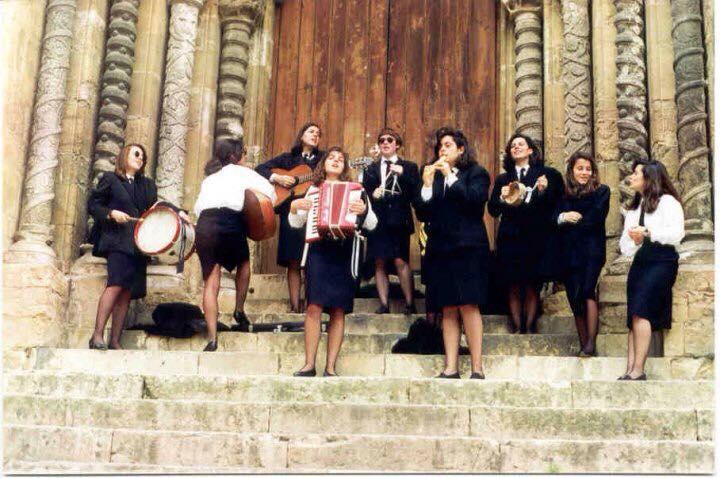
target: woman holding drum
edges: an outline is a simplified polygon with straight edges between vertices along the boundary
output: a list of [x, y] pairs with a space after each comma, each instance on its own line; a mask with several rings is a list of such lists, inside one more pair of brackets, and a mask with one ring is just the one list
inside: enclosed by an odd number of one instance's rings
[[222, 267], [231, 272], [238, 267], [235, 279], [236, 297], [236, 306], [233, 316], [240, 326], [249, 324], [244, 311], [244, 304], [248, 289], [250, 277], [249, 246], [247, 241], [248, 229], [243, 213], [246, 206], [246, 190], [254, 190], [275, 201], [275, 191], [271, 184], [258, 173], [242, 164], [248, 155], [241, 139], [227, 139], [218, 141], [215, 147], [214, 157], [205, 166], [206, 177], [202, 183], [200, 192], [194, 207], [195, 214], [198, 218], [196, 229], [196, 246], [201, 265], [204, 282], [203, 299], [203, 310], [207, 325], [209, 341], [204, 351], [216, 351], [217, 345], [218, 299]]
[[[157, 189], [153, 180], [143, 175], [147, 158], [144, 148], [138, 144], [128, 144], [122, 150], [116, 161], [114, 172], [103, 174], [88, 198], [88, 212], [94, 219], [94, 225], [90, 235], [93, 246], [93, 255], [107, 258], [107, 266], [108, 278], [106, 287], [99, 299], [94, 332], [89, 342], [89, 348], [104, 350], [108, 348], [103, 339], [104, 329], [111, 314], [112, 318], [109, 348], [120, 349], [120, 339], [130, 300], [144, 297], [146, 293], [146, 270], [148, 259], [136, 248], [133, 237], [133, 227], [138, 218], [157, 201]], [[181, 213], [186, 221], [187, 216]]]

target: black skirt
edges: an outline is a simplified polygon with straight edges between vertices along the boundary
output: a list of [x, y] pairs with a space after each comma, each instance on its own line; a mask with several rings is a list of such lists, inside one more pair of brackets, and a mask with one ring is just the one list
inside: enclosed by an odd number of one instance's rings
[[499, 278], [504, 286], [515, 285], [540, 285], [543, 281], [543, 260], [547, 252], [546, 236], [538, 234], [522, 234], [517, 230], [504, 233], [500, 231], [497, 238], [497, 250]]
[[677, 277], [679, 256], [674, 247], [651, 242], [647, 240], [636, 253], [628, 275], [627, 286], [627, 327], [631, 330], [633, 315], [650, 321], [653, 330], [671, 329], [672, 294], [672, 288]]
[[226, 208], [204, 210], [199, 217], [196, 228], [196, 237], [195, 244], [202, 268], [203, 279], [206, 281], [215, 265], [219, 264], [229, 272], [249, 259], [249, 249], [245, 224], [240, 212]]
[[352, 240], [334, 240], [326, 239], [310, 244], [306, 265], [306, 292], [307, 304], [322, 305], [325, 312], [329, 312], [329, 308], [342, 308], [346, 314], [352, 312], [357, 285], [356, 281], [352, 276], [351, 270]]
[[277, 260], [277, 264], [282, 267], [288, 267], [290, 261], [301, 262], [305, 239], [305, 228], [294, 228], [290, 226], [288, 218], [288, 213], [279, 212], [280, 220], [280, 228], [278, 241]]
[[391, 259], [400, 258], [407, 262], [409, 258], [409, 249], [410, 235], [406, 228], [397, 228], [390, 226], [384, 226], [380, 223], [375, 230], [368, 235], [368, 240], [367, 259], [373, 261], [377, 258]]
[[435, 311], [447, 306], [474, 304], [482, 308], [487, 304], [489, 256], [488, 250], [474, 247], [457, 249], [444, 253], [434, 253], [432, 259], [426, 262], [429, 268], [426, 275], [427, 281], [426, 293], [430, 298], [431, 306]]
[[569, 268], [563, 272], [563, 281], [566, 289], [566, 293], [569, 304], [575, 316], [584, 316], [586, 311], [586, 300], [591, 299], [597, 300], [597, 289], [598, 281], [604, 262], [603, 260], [590, 260], [588, 264], [582, 266]]
[[118, 286], [131, 291], [131, 299], [139, 299], [146, 296], [146, 274], [148, 258], [142, 255], [131, 255], [120, 252], [109, 252], [107, 256], [107, 286]]

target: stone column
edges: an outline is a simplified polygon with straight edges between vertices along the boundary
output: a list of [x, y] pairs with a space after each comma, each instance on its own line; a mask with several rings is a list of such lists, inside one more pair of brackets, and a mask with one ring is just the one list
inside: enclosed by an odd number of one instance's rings
[[608, 264], [617, 253], [617, 242], [622, 229], [623, 218], [620, 212], [619, 192], [618, 187], [620, 180], [618, 165], [619, 152], [618, 145], [618, 112], [616, 92], [616, 71], [615, 67], [616, 51], [616, 31], [612, 22], [617, 14], [612, 0], [592, 0], [592, 59], [593, 81], [594, 131], [594, 153], [599, 169], [601, 181], [609, 186], [611, 191], [610, 209], [606, 223], [606, 232], [608, 239]]
[[710, 168], [707, 125], [708, 125], [704, 55], [704, 44], [702, 32], [702, 13], [700, 0], [673, 0], [672, 5], [672, 29], [678, 122], [678, 139], [680, 158], [678, 170], [677, 184], [685, 212], [685, 225], [686, 233], [684, 244], [685, 250], [700, 251], [711, 251], [713, 246], [712, 193], [710, 179]]
[[563, 172], [565, 155], [564, 151], [565, 143], [565, 136], [564, 127], [566, 119], [565, 106], [565, 86], [563, 80], [563, 20], [560, 0], [543, 0], [543, 58], [544, 62], [543, 91], [544, 102], [543, 107], [544, 151], [544, 157], [546, 164]]
[[643, 0], [614, 0], [617, 11], [615, 22], [617, 33], [616, 42], [618, 55], [616, 60], [617, 72], [616, 84], [617, 92], [617, 102], [619, 115], [618, 126], [620, 140], [619, 147], [620, 151], [619, 168], [622, 181], [620, 185], [621, 201], [626, 202], [632, 198], [633, 194], [626, 182], [626, 178], [631, 172], [633, 162], [637, 159], [648, 159], [647, 111], [644, 30]]
[[564, 41], [562, 69], [565, 95], [565, 126], [564, 131], [565, 143], [564, 150], [566, 159], [578, 152], [593, 154], [592, 127], [592, 112], [591, 50], [590, 37], [590, 6], [588, 0], [562, 0], [563, 33]]
[[676, 177], [678, 164], [677, 123], [677, 115], [674, 97], [675, 93], [671, 29], [672, 24], [670, 4], [670, 0], [646, 0], [645, 6], [648, 82], [650, 138], [650, 149], [652, 158], [663, 163], [672, 177]]
[[262, 20], [263, 6], [262, 0], [220, 0], [219, 5], [222, 30], [222, 48], [220, 64], [220, 73], [218, 93], [218, 102], [215, 137], [218, 140], [237, 136], [243, 125], [249, 54], [253, 32]]
[[[515, 65], [514, 38], [512, 26], [510, 19], [510, 14], [506, 8], [498, 9], [498, 21], [496, 29], [498, 33], [497, 43], [498, 65], [498, 87], [497, 96], [498, 120], [496, 142], [498, 150], [497, 171], [502, 173], [502, 163], [505, 145], [515, 128], [515, 86], [514, 82], [515, 72], [514, 63]], [[491, 244], [495, 241], [491, 233]]]
[[515, 114], [517, 122], [515, 130], [531, 137], [542, 150], [543, 136], [543, 94], [542, 15], [541, 0], [503, 0], [504, 4], [508, 9], [514, 23], [515, 45], [515, 67], [516, 75], [515, 79], [516, 91], [515, 95], [516, 105]]
[[55, 264], [56, 254], [50, 246], [52, 242], [52, 230], [51, 223], [53, 202], [55, 195], [54, 187], [55, 173], [58, 163], [58, 152], [66, 92], [66, 86], [71, 54], [73, 27], [76, 10], [76, 0], [49, 0], [46, 11], [45, 31], [43, 41], [40, 67], [33, 113], [33, 123], [23, 193], [19, 227], [15, 239], [6, 256], [6, 262], [23, 262], [27, 261], [50, 264]]
[[188, 116], [190, 104], [190, 93], [194, 62], [195, 42], [197, 31], [199, 9], [203, 6], [204, 0], [170, 0], [171, 8], [168, 45], [167, 50], [163, 99], [160, 128], [156, 177], [159, 197], [178, 205], [182, 204], [184, 170], [187, 147]]
[[24, 0], [11, 2], [0, 2], [0, 29], [8, 39], [22, 38], [23, 41], [5, 42], [0, 49], [0, 62], [3, 66], [1, 75], [5, 85], [12, 85], [12, 94], [2, 96], [2, 104], [0, 113], [2, 137], [2, 194], [3, 213], [2, 232], [2, 250], [7, 250], [12, 243], [12, 239], [17, 227], [21, 203], [25, 163], [32, 120], [33, 102], [40, 58], [46, 0]]
[[714, 82], [715, 78], [714, 69], [714, 4], [717, 3], [713, 0], [703, 0], [703, 20], [705, 40], [704, 39], [706, 54], [706, 70], [708, 90], [708, 105], [710, 105], [708, 110], [709, 122], [709, 130], [711, 133], [709, 136], [709, 146], [711, 151], [714, 151], [714, 125], [714, 119], [715, 115], [714, 106]]
[[137, 29], [136, 52], [130, 88], [132, 92], [127, 113], [126, 138], [127, 143], [139, 143], [145, 147], [147, 155], [146, 174], [154, 178], [157, 154], [156, 149], [161, 102], [163, 71], [165, 59], [165, 48], [167, 36], [167, 26], [168, 14], [167, 0], [143, 0], [139, 7]]

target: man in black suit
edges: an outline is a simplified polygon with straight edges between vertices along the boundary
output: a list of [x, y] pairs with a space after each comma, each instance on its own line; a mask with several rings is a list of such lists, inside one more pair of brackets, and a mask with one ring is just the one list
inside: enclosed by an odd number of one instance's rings
[[412, 272], [409, 265], [409, 245], [410, 237], [414, 231], [414, 224], [411, 205], [416, 198], [420, 182], [417, 164], [398, 157], [397, 152], [402, 145], [402, 137], [391, 128], [384, 128], [378, 136], [378, 144], [380, 151], [380, 160], [370, 165], [364, 174], [363, 185], [371, 199], [371, 205], [378, 218], [378, 226], [368, 238], [368, 261], [374, 263], [376, 284], [381, 306], [375, 313], [389, 313], [388, 299], [389, 291], [388, 269], [393, 267], [399, 278], [406, 304], [404, 313], [411, 314], [416, 312], [413, 300], [413, 289]]

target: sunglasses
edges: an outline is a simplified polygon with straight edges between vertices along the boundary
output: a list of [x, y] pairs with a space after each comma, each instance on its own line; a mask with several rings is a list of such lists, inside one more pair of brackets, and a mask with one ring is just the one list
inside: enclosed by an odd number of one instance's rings
[[137, 150], [135, 150], [133, 154], [134, 157], [137, 158], [141, 158], [142, 160], [143, 155], [141, 151]]
[[385, 143], [392, 144], [395, 142], [395, 138], [393, 137], [383, 137], [379, 138], [379, 144]]

